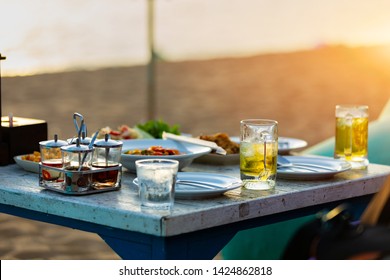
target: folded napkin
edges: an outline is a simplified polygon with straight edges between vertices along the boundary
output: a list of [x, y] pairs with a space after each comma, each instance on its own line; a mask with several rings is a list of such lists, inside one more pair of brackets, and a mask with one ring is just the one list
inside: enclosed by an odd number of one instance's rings
[[186, 136], [172, 134], [164, 131], [162, 135], [162, 139], [170, 139], [172, 140], [185, 142], [202, 146], [210, 147], [215, 153], [223, 155], [226, 155], [227, 152], [221, 147], [219, 146], [214, 142], [200, 139]]

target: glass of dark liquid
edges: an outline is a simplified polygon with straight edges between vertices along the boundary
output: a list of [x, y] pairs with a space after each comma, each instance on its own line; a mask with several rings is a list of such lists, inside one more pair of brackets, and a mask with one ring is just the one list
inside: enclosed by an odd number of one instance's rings
[[[54, 135], [54, 140], [41, 141], [39, 144], [40, 146], [41, 161], [42, 165], [41, 172], [40, 176], [42, 181], [45, 186], [59, 188], [63, 185], [64, 179], [63, 172], [60, 170], [63, 166], [61, 151], [61, 147], [68, 145], [67, 141], [59, 140], [57, 134]], [[45, 168], [46, 165], [49, 168]]]
[[119, 175], [120, 170], [119, 166], [121, 154], [123, 143], [120, 141], [110, 139], [109, 135], [105, 133], [105, 138], [97, 141], [93, 144], [94, 148], [92, 160], [92, 168], [95, 170], [92, 174], [93, 187], [97, 189], [107, 188], [111, 187], [115, 187], [118, 181], [120, 174]]

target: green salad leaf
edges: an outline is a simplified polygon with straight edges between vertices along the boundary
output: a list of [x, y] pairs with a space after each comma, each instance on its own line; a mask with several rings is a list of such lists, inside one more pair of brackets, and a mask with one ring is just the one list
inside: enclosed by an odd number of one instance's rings
[[152, 135], [138, 127], [139, 126], [134, 126], [133, 128], [138, 134], [140, 139], [154, 139], [154, 137]]
[[180, 135], [179, 126], [175, 124], [176, 125], [171, 125], [171, 126], [165, 122], [161, 120], [150, 120], [142, 124], [138, 124], [135, 126], [146, 132], [155, 138], [160, 139], [162, 138], [162, 133], [165, 131], [173, 134]]

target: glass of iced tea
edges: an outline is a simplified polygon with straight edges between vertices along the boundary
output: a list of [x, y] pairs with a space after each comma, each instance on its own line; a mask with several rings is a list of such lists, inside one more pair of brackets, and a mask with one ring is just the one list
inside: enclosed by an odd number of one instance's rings
[[[64, 181], [64, 177], [62, 172], [58, 170], [54, 169], [55, 168], [61, 169], [63, 166], [61, 150], [61, 147], [68, 145], [67, 141], [59, 140], [57, 134], [54, 135], [54, 140], [41, 141], [39, 144], [40, 146], [41, 160], [42, 166], [40, 175], [42, 179], [43, 184], [47, 186], [54, 187], [61, 187]], [[45, 168], [45, 166], [50, 167], [52, 168]]]
[[367, 156], [368, 158], [368, 106], [362, 105], [336, 105], [336, 124], [334, 157], [338, 159], [344, 159], [351, 163], [353, 169], [362, 169], [366, 168], [369, 162]]
[[278, 124], [276, 120], [258, 119], [247, 119], [240, 122], [240, 172], [244, 187], [248, 189], [257, 190], [271, 190], [275, 187], [276, 181], [278, 146]]

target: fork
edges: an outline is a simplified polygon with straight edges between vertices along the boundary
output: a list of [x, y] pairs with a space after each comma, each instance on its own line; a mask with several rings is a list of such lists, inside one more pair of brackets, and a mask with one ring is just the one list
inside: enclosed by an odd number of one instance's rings
[[309, 171], [311, 171], [318, 172], [319, 170], [334, 171], [335, 171], [335, 169], [331, 167], [309, 163], [293, 163], [290, 161], [285, 157], [278, 155], [277, 164], [278, 168], [294, 168], [305, 169]]
[[208, 182], [198, 181], [185, 180], [177, 179], [176, 182], [176, 184], [186, 185], [190, 185], [202, 188], [209, 189], [224, 189], [227, 188], [220, 185]]

